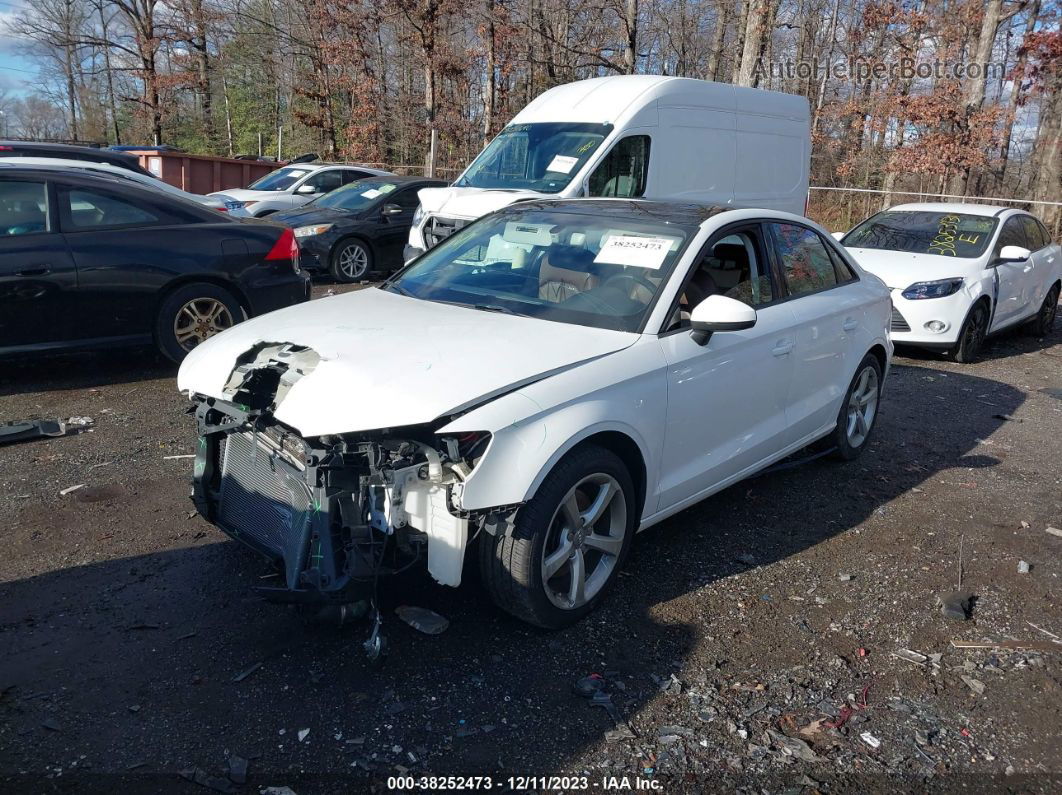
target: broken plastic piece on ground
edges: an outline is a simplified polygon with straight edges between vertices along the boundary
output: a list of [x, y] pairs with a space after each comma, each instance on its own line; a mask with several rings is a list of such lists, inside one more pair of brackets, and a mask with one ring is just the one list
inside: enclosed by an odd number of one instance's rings
[[86, 486], [86, 484], [78, 484], [63, 489], [59, 491], [59, 496], [65, 496]]
[[607, 681], [599, 674], [593, 673], [588, 676], [580, 679], [573, 684], [573, 691], [578, 695], [585, 698], [590, 698], [596, 692], [604, 689]]
[[179, 775], [187, 780], [202, 786], [216, 791], [225, 793], [232, 792], [232, 784], [229, 779], [211, 775], [206, 771], [198, 767], [180, 771]]
[[299, 742], [304, 742], [306, 738], [310, 732], [310, 728], [300, 729], [297, 733], [297, 735]]
[[259, 669], [264, 663], [264, 661], [258, 661], [240, 672], [233, 677], [232, 682], [237, 683], [242, 681]]
[[1052, 526], [1045, 527], [1045, 532], [1054, 536], [1058, 537], [1062, 537], [1062, 529], [1057, 528]]
[[629, 739], [635, 739], [636, 736], [632, 729], [626, 724], [619, 724], [613, 729], [605, 732], [605, 738], [607, 742], [618, 742]]
[[899, 649], [893, 652], [893, 656], [906, 661], [917, 664], [925, 664], [929, 659], [927, 656], [909, 649]]
[[985, 687], [984, 683], [969, 676], [962, 675], [960, 677], [965, 684], [972, 690], [979, 695], [983, 695], [985, 691]]
[[73, 435], [90, 429], [94, 423], [91, 417], [71, 417], [65, 420], [55, 419], [39, 419], [15, 421], [0, 423], [0, 444], [6, 444], [37, 439]]
[[952, 591], [938, 595], [938, 602], [940, 605], [942, 614], [947, 618], [955, 620], [967, 620], [969, 617], [969, 613], [973, 596], [970, 592]]
[[439, 635], [449, 627], [450, 621], [434, 611], [422, 607], [402, 605], [395, 608], [395, 612], [404, 622], [420, 632], [431, 635]]
[[869, 746], [872, 748], [877, 749], [881, 746], [881, 740], [876, 737], [869, 731], [865, 731], [860, 734], [861, 739]]
[[778, 747], [783, 756], [792, 756], [807, 762], [815, 762], [820, 761], [820, 757], [811, 748], [807, 743], [800, 739], [789, 737], [778, 732], [768, 729], [767, 733], [774, 745]]
[[1020, 560], [1018, 564], [1018, 573], [1025, 574], [1029, 573], [1031, 569], [1030, 564], [1026, 561]]

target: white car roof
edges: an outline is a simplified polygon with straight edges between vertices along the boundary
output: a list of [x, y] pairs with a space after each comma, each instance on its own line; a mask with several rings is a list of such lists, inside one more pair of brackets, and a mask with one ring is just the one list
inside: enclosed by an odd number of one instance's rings
[[949, 203], [937, 202], [928, 202], [924, 203], [909, 203], [890, 207], [888, 211], [907, 211], [940, 212], [992, 217], [997, 216], [1006, 211], [1012, 210], [1022, 212], [1018, 208], [1005, 206], [954, 202]]
[[313, 171], [328, 168], [354, 169], [367, 172], [371, 174], [382, 176], [390, 176], [394, 173], [385, 170], [349, 163], [323, 162], [316, 161], [307, 163], [290, 163], [284, 166], [279, 166], [277, 170], [285, 168], [295, 168]]

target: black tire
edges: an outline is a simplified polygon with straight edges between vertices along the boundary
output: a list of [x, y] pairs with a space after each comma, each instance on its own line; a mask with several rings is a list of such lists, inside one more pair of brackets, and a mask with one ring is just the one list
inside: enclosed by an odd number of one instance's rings
[[[594, 609], [614, 583], [628, 553], [637, 522], [634, 486], [627, 468], [619, 457], [605, 448], [588, 444], [575, 449], [559, 462], [543, 481], [534, 497], [518, 510], [510, 534], [481, 537], [479, 547], [481, 578], [494, 602], [502, 609], [525, 622], [548, 629], [557, 629], [577, 622]], [[605, 504], [610, 524], [609, 534], [590, 532], [601, 527], [605, 514], [573, 541], [567, 541], [571, 554], [552, 577], [543, 581], [547, 552], [560, 553], [564, 535], [563, 502], [577, 487], [594, 478], [612, 482], [619, 490]], [[562, 608], [554, 601], [563, 599], [548, 583], [563, 576], [567, 567], [569, 583], [573, 582], [577, 554], [588, 586], [593, 584], [594, 592], [581, 604]], [[600, 552], [586, 539], [606, 537], [619, 550], [615, 556]], [[616, 528], [622, 526], [623, 537], [615, 544]], [[604, 563], [610, 564], [600, 571], [597, 567]], [[622, 516], [611, 512], [622, 508]], [[605, 484], [592, 483], [599, 488]]]
[[990, 313], [988, 304], [984, 301], [978, 301], [971, 310], [962, 326], [957, 343], [949, 350], [948, 355], [953, 361], [960, 363], [972, 363], [976, 361], [987, 333]]
[[[161, 303], [156, 321], [155, 332], [156, 344], [161, 353], [174, 362], [180, 362], [193, 347], [211, 336], [241, 321], [245, 316], [238, 299], [229, 291], [212, 283], [193, 283], [179, 287], [168, 294]], [[195, 321], [193, 313], [198, 313], [200, 318], [214, 317], [214, 322]], [[190, 336], [181, 336], [182, 329], [191, 329]]]
[[1036, 315], [1026, 324], [1025, 329], [1028, 333], [1039, 338], [1045, 337], [1053, 331], [1056, 317], [1060, 290], [1059, 285], [1055, 284], [1049, 290], [1043, 302]]
[[342, 283], [351, 283], [360, 281], [367, 277], [373, 267], [373, 256], [370, 247], [361, 240], [349, 238], [339, 242], [333, 249], [330, 259], [329, 271], [336, 281]]
[[[880, 397], [882, 377], [882, 366], [875, 355], [868, 353], [861, 361], [843, 400], [839, 411], [836, 428], [829, 439], [833, 448], [832, 457], [845, 461], [851, 461], [859, 457], [866, 448], [875, 426], [880, 409]], [[851, 415], [856, 410], [862, 418], [863, 429], [859, 428], [859, 420]]]

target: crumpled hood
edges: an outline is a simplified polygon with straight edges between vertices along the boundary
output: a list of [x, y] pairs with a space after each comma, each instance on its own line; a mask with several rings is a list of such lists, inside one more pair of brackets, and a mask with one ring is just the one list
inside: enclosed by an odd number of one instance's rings
[[455, 413], [483, 401], [572, 366], [628, 347], [638, 338], [636, 334], [520, 317], [421, 300], [371, 288], [282, 309], [237, 325], [197, 346], [182, 363], [177, 378], [179, 389], [229, 401], [234, 396], [224, 390], [239, 359], [266, 342], [309, 347], [321, 358], [309, 373], [297, 379], [277, 405], [273, 416], [307, 437], [417, 424]]
[[904, 289], [917, 282], [968, 276], [972, 270], [976, 270], [977, 260], [878, 249], [848, 248], [849, 253], [863, 269], [879, 278], [891, 289]]
[[547, 195], [532, 191], [490, 190], [471, 188], [447, 187], [443, 188], [425, 188], [417, 192], [423, 211], [436, 215], [466, 219], [476, 219], [520, 200], [542, 198]]

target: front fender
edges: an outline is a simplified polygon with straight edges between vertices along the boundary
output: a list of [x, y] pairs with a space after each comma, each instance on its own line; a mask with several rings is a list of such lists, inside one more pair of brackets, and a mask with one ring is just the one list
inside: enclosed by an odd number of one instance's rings
[[489, 430], [493, 436], [485, 453], [464, 483], [459, 503], [463, 510], [480, 510], [529, 501], [550, 470], [572, 448], [597, 433], [612, 432], [624, 434], [636, 444], [642, 456], [646, 472], [645, 514], [655, 511], [658, 468], [666, 417], [667, 394], [666, 377], [658, 345], [639, 344], [531, 385], [470, 412], [438, 431], [442, 435], [478, 430]]

